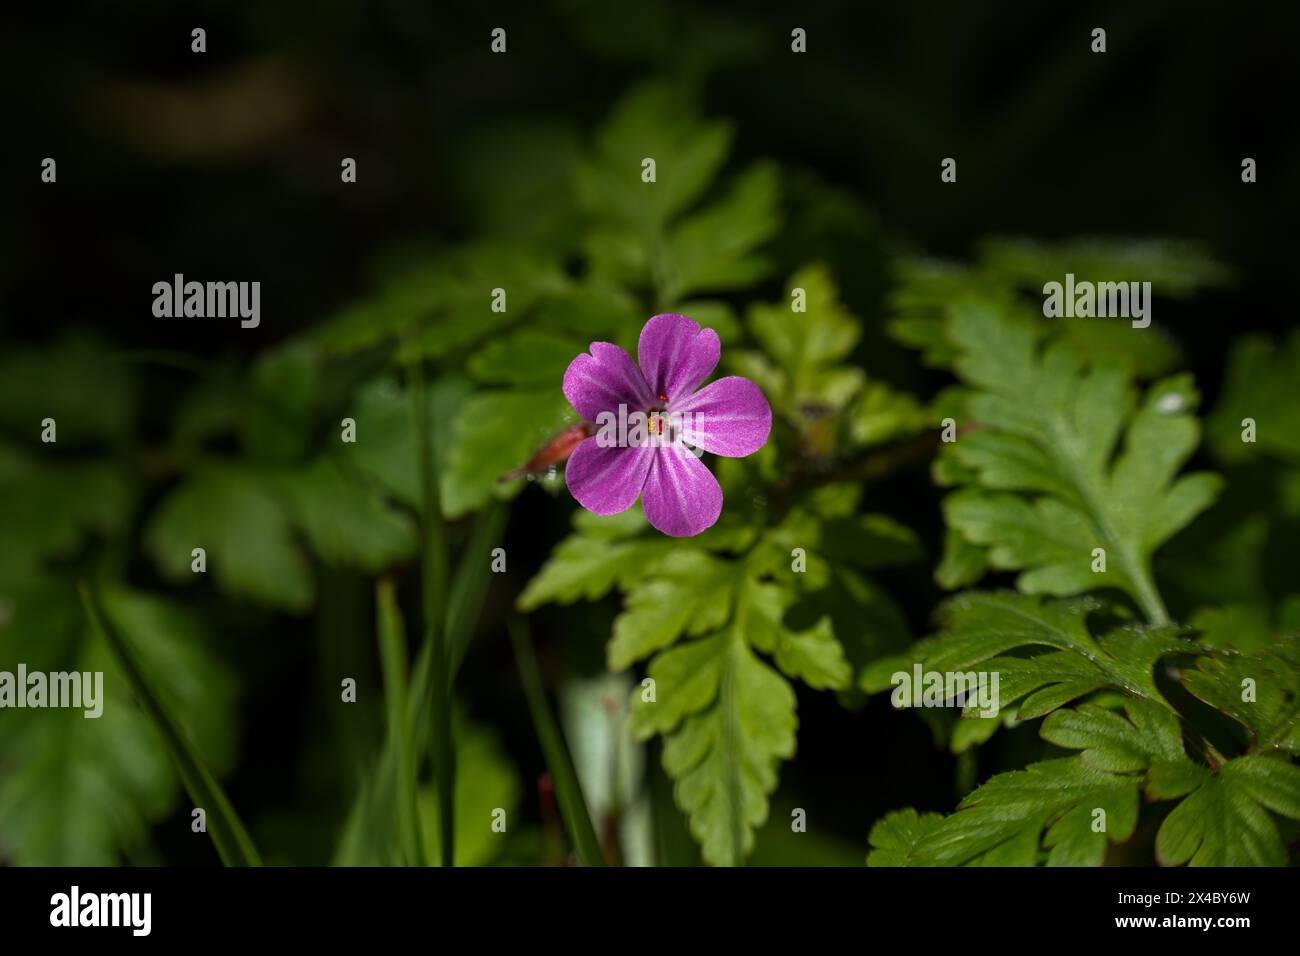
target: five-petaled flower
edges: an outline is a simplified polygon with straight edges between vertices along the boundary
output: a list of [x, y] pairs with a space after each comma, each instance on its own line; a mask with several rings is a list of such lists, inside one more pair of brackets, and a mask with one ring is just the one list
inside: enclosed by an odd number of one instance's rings
[[[696, 535], [713, 525], [720, 515], [724, 496], [718, 482], [691, 447], [726, 457], [745, 457], [762, 448], [769, 436], [772, 418], [769, 403], [757, 385], [744, 377], [725, 376], [700, 389], [719, 361], [721, 346], [717, 333], [680, 314], [653, 315], [640, 332], [637, 364], [626, 350], [607, 342], [595, 342], [571, 362], [563, 378], [563, 393], [581, 417], [590, 422], [629, 410], [654, 422], [647, 437], [613, 447], [594, 434], [577, 447], [566, 465], [566, 480], [571, 493], [584, 508], [596, 514], [610, 515], [626, 511], [640, 496], [647, 521], [660, 531], [676, 538]], [[669, 443], [658, 439], [663, 419], [682, 423]]]

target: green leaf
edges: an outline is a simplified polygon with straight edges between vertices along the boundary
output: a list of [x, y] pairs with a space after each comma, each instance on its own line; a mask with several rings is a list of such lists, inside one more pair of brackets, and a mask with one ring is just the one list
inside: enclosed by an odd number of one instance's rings
[[648, 577], [627, 593], [624, 612], [615, 620], [613, 636], [607, 647], [608, 667], [613, 671], [624, 670], [636, 662], [673, 643], [684, 634], [698, 636], [720, 628], [731, 615], [737, 575], [742, 572], [739, 565], [714, 558], [701, 551], [680, 549], [647, 570]]
[[127, 475], [110, 463], [97, 461], [43, 460], [18, 449], [0, 445], [0, 527], [4, 528], [6, 547], [0, 550], [0, 594], [19, 577], [37, 572], [43, 558], [72, 556], [93, 535], [110, 535], [123, 530], [130, 514], [134, 497]]
[[971, 585], [984, 576], [988, 569], [986, 549], [972, 543], [955, 529], [950, 527], [945, 530], [943, 558], [935, 571], [935, 580], [942, 587], [949, 590], [954, 590]]
[[1199, 641], [1203, 644], [1217, 649], [1238, 651], [1247, 654], [1268, 650], [1277, 640], [1267, 607], [1244, 604], [1236, 604], [1219, 607], [1201, 607], [1190, 618], [1189, 625], [1200, 632]]
[[703, 292], [715, 293], [748, 288], [771, 271], [771, 262], [754, 251], [776, 234], [779, 224], [779, 176], [774, 165], [760, 164], [752, 167], [738, 178], [729, 192], [716, 202], [681, 220], [668, 235], [656, 271], [661, 301], [672, 302]]
[[964, 670], [1011, 649], [1039, 645], [1072, 652], [1085, 658], [1096, 659], [1105, 656], [1087, 627], [1087, 615], [1102, 606], [1094, 599], [1056, 601], [1004, 592], [993, 593], [969, 592], [946, 603], [940, 611], [947, 626], [946, 633], [917, 642], [905, 655], [879, 662], [864, 678], [864, 688], [872, 692], [889, 687], [888, 674], [900, 664], [921, 663], [929, 670], [948, 671]]
[[648, 703], [639, 691], [634, 697], [631, 725], [634, 735], [643, 740], [656, 732], [666, 733], [662, 763], [675, 782], [674, 792], [678, 805], [690, 815], [691, 831], [702, 847], [705, 860], [714, 865], [740, 865], [753, 848], [754, 830], [767, 819], [767, 798], [776, 787], [778, 762], [793, 755], [795, 743], [794, 695], [788, 683], [750, 651], [736, 624], [707, 639], [689, 642], [656, 657], [648, 671], [656, 683], [656, 699]]
[[790, 622], [788, 612], [799, 599], [793, 590], [770, 583], [751, 581], [747, 585], [747, 601], [751, 611], [749, 640], [754, 647], [772, 656], [780, 670], [790, 678], [801, 680], [813, 689], [844, 690], [851, 682], [852, 668], [837, 637], [830, 615], [821, 616], [810, 628], [796, 629]]
[[451, 519], [483, 506], [495, 495], [503, 495], [518, 491], [523, 486], [520, 480], [502, 483], [502, 477], [519, 467], [569, 423], [572, 413], [557, 380], [553, 387], [545, 389], [480, 392], [466, 398], [453, 421], [443, 423], [451, 432], [447, 454], [447, 469], [443, 476], [445, 514]]
[[916, 434], [930, 426], [938, 424], [939, 419], [931, 417], [918, 401], [906, 393], [897, 391], [879, 382], [868, 382], [855, 400], [849, 413], [849, 426], [851, 438], [856, 445], [867, 447], [883, 444]]
[[[15, 674], [20, 661], [32, 672], [103, 672], [100, 717], [86, 718], [86, 708], [6, 709], [0, 723], [0, 750], [7, 770], [0, 777], [0, 840], [13, 864], [43, 866], [99, 866], [119, 864], [148, 839], [149, 828], [177, 809], [178, 778], [156, 727], [143, 712], [127, 678], [102, 633], [89, 626], [72, 586], [46, 578], [22, 593], [10, 592], [6, 613], [0, 615], [0, 670]], [[131, 635], [140, 667], [148, 672], [156, 694], [166, 698], [214, 769], [223, 771], [232, 762], [237, 737], [233, 675], [209, 649], [199, 621], [173, 604], [141, 593], [114, 587], [103, 597], [113, 616]]]
[[919, 814], [911, 807], [889, 813], [873, 826], [869, 838], [872, 849], [867, 858], [868, 865], [875, 867], [897, 867], [910, 865], [911, 858], [944, 818], [939, 814], [931, 813]]
[[[888, 853], [880, 860], [884, 865], [919, 866], [990, 865], [1032, 866], [1040, 861], [1059, 866], [1101, 865], [1107, 842], [1122, 843], [1131, 836], [1137, 824], [1139, 777], [1109, 773], [1091, 767], [1076, 757], [1039, 762], [1022, 771], [1012, 771], [995, 776], [964, 798], [955, 814], [911, 828], [906, 841], [900, 839], [898, 824], [887, 828], [879, 837]], [[1105, 832], [1093, 832], [1093, 821], [1103, 819], [1096, 811], [1104, 812]]]
[[1158, 324], [1136, 330], [1129, 322], [1088, 318], [1046, 318], [1041, 315], [1043, 289], [1047, 282], [1063, 282], [1071, 272], [1084, 282], [1149, 280], [1162, 297], [1183, 298], [1203, 287], [1221, 285], [1228, 277], [1228, 271], [1197, 244], [1159, 240], [1136, 241], [1083, 239], [1053, 243], [1016, 239], [994, 239], [981, 242], [979, 258], [972, 267], [927, 260], [905, 260], [898, 269], [899, 285], [890, 297], [896, 314], [889, 329], [897, 340], [923, 351], [926, 364], [950, 367], [959, 352], [945, 334], [945, 317], [951, 305], [969, 297], [989, 302], [1006, 311], [1028, 308], [1024, 314], [1050, 341], [1064, 343], [1093, 366], [1114, 365], [1136, 379], [1148, 380], [1169, 374], [1182, 363], [1183, 356], [1175, 340]]
[[[753, 849], [754, 832], [767, 817], [767, 799], [775, 787], [778, 763], [794, 753], [794, 693], [784, 678], [753, 651], [770, 654], [779, 670], [816, 688], [843, 690], [851, 683], [852, 667], [836, 630], [843, 623], [822, 606], [805, 606], [791, 581], [767, 580], [765, 562], [723, 559], [692, 548], [680, 548], [658, 561], [630, 591], [624, 613], [616, 620], [609, 651], [611, 667], [624, 666], [659, 649], [647, 668], [650, 681], [634, 693], [629, 725], [637, 739], [664, 734], [663, 767], [674, 781], [677, 803], [690, 816], [692, 833], [701, 844], [705, 860], [716, 865], [739, 865]], [[863, 619], [860, 608], [848, 627], [859, 629]]]
[[619, 284], [603, 281], [596, 277], [587, 277], [547, 296], [540, 302], [531, 326], [562, 337], [580, 339], [583, 343], [582, 352], [591, 339], [605, 339], [634, 348], [637, 336], [646, 318], [640, 302]]
[[242, 465], [211, 463], [198, 468], [162, 501], [145, 531], [145, 545], [164, 575], [177, 582], [194, 580], [192, 549], [205, 548], [208, 570], [222, 592], [292, 611], [306, 611], [314, 598], [314, 584], [307, 561], [294, 540], [291, 519], [281, 500], [271, 491], [268, 472]]
[[129, 371], [123, 362], [106, 351], [104, 343], [93, 338], [69, 338], [50, 348], [26, 349], [6, 347], [0, 358], [0, 425], [24, 442], [37, 442], [47, 417], [55, 420], [59, 449], [124, 439], [130, 431], [135, 417], [136, 393]]
[[161, 739], [186, 790], [196, 806], [206, 811], [208, 832], [226, 866], [261, 866], [261, 858], [224, 791], [203, 759], [185, 728], [173, 715], [171, 703], [167, 696], [167, 686], [149, 666], [149, 659], [117, 625], [97, 589], [83, 584], [81, 588], [82, 604], [93, 626], [104, 638], [115, 663], [121, 670], [136, 700]]
[[1148, 281], [1164, 295], [1183, 299], [1199, 289], [1221, 285], [1230, 279], [1230, 271], [1213, 258], [1203, 244], [1171, 239], [1122, 240], [1082, 238], [1051, 242], [1023, 239], [997, 238], [982, 242], [980, 250], [981, 270], [999, 280], [1026, 287], [1037, 293], [1047, 281], [1062, 281], [1067, 273], [1074, 273], [1080, 281], [1131, 281], [1138, 277]]
[[[967, 674], [976, 670], [998, 675], [998, 709], [1004, 709], [1019, 699], [1018, 719], [1026, 720], [1049, 713], [1077, 698], [1107, 687], [1170, 709], [1153, 679], [1156, 662], [1166, 655], [1200, 653], [1198, 646], [1184, 639], [1180, 628], [1116, 627], [1095, 637], [1089, 625], [1089, 615], [1105, 607], [1093, 598], [1053, 600], [1018, 594], [969, 592], [945, 604], [942, 611], [947, 627], [944, 632], [917, 642], [907, 652], [874, 662], [863, 673], [861, 684], [867, 692], [880, 692], [894, 685], [894, 674], [910, 673], [918, 663], [924, 672]], [[968, 717], [978, 709], [974, 704], [965, 707]]]
[[[1199, 866], [1286, 865], [1287, 853], [1269, 811], [1291, 819], [1300, 819], [1300, 769], [1284, 757], [1253, 755], [1237, 758], [1212, 771], [1187, 759], [1178, 718], [1165, 708], [1145, 699], [1124, 699], [1125, 716], [1092, 703], [1054, 713], [1043, 722], [1041, 735], [1053, 744], [1082, 751], [1078, 756], [1032, 764], [1028, 769], [997, 775], [964, 799], [955, 813], [940, 820], [918, 818], [913, 810], [889, 815], [872, 830], [872, 865], [1035, 865], [1101, 865], [1107, 840], [1121, 844], [1134, 833], [1137, 814], [1137, 794], [1145, 779], [1146, 796], [1154, 800], [1184, 798], [1164, 820], [1156, 836], [1156, 854], [1161, 864]], [[1104, 809], [1104, 834], [1092, 829]]]
[[1300, 769], [1282, 757], [1246, 756], [1225, 763], [1217, 773], [1203, 772], [1201, 784], [1164, 819], [1156, 838], [1156, 856], [1163, 865], [1222, 866], [1285, 866], [1288, 855], [1269, 810], [1292, 819], [1300, 819]]
[[1108, 841], [1122, 844], [1136, 829], [1141, 772], [1157, 767], [1166, 773], [1196, 771], [1183, 750], [1178, 720], [1168, 709], [1150, 701], [1131, 698], [1124, 701], [1125, 716], [1091, 704], [1054, 713], [1042, 724], [1041, 735], [1053, 744], [1082, 751], [1078, 756], [1035, 763], [1025, 770], [996, 775], [964, 799], [955, 813], [945, 818], [902, 810], [884, 818], [872, 831], [870, 865], [915, 866], [954, 865], [1101, 865]]
[[546, 603], [572, 603], [578, 600], [597, 600], [615, 587], [627, 590], [644, 577], [657, 561], [674, 550], [674, 543], [660, 536], [630, 536], [648, 527], [639, 510], [634, 508], [620, 515], [603, 518], [580, 511], [576, 513], [575, 522], [579, 530], [559, 543], [536, 576], [531, 579], [518, 599], [517, 606], [521, 611], [530, 611]]
[[[691, 99], [678, 87], [663, 83], [642, 85], [624, 96], [597, 134], [593, 159], [579, 163], [576, 182], [579, 201], [591, 214], [638, 227], [662, 226], [699, 200], [727, 157], [733, 132], [727, 123], [701, 121]], [[642, 182], [642, 161], [648, 157], [656, 161], [656, 182]]]
[[[1286, 338], [1276, 342], [1264, 336], [1248, 335], [1235, 341], [1228, 359], [1220, 400], [1207, 426], [1208, 437], [1218, 457], [1227, 462], [1246, 461], [1263, 453], [1291, 463], [1300, 463], [1300, 400], [1297, 396], [1296, 381], [1300, 371], [1300, 330], [1293, 330]], [[1253, 422], [1253, 441], [1244, 440], [1247, 419]]]
[[[1197, 397], [1186, 379], [1178, 378], [1153, 386], [1138, 409], [1129, 379], [1116, 367], [1087, 368], [1071, 347], [1057, 344], [1040, 352], [1034, 327], [974, 303], [953, 311], [946, 333], [962, 353], [956, 366], [963, 379], [979, 389], [969, 400], [969, 414], [978, 427], [945, 447], [945, 452], [975, 477], [944, 503], [947, 521], [968, 541], [989, 549], [988, 562], [994, 569], [1022, 571], [1017, 583], [1025, 592], [1067, 595], [1107, 587], [1122, 589], [1134, 598], [1154, 625], [1168, 622], [1168, 614], [1152, 579], [1150, 558], [1157, 548], [1212, 502], [1221, 484], [1217, 476], [1201, 473], [1177, 477], [1178, 470], [1196, 446], [1200, 429], [1191, 414]], [[1105, 554], [1105, 571], [1097, 563], [1099, 547]]]
[[308, 609], [314, 597], [314, 581], [296, 536], [300, 534], [312, 551], [328, 564], [375, 572], [413, 555], [416, 542], [414, 528], [406, 515], [390, 507], [362, 475], [352, 470], [341, 455], [320, 458], [298, 466], [268, 468], [235, 463], [205, 462], [163, 500], [146, 530], [146, 546], [165, 575], [177, 581], [194, 581], [192, 549], [205, 548], [208, 573], [212, 573], [220, 589], [229, 594], [293, 611]]
[[565, 370], [575, 357], [589, 347], [579, 340], [536, 330], [526, 329], [492, 341], [470, 358], [467, 369], [479, 381], [520, 386], [553, 386], [562, 381]]
[[307, 454], [312, 440], [315, 408], [321, 383], [320, 361], [316, 348], [308, 342], [296, 342], [262, 354], [255, 363], [245, 392], [240, 395], [241, 410], [237, 418], [244, 450], [250, 458], [269, 463], [289, 463], [299, 461]]
[[[416, 442], [414, 438], [413, 411], [409, 393], [390, 376], [382, 376], [363, 385], [354, 398], [351, 417], [356, 423], [356, 442], [341, 444], [338, 453], [362, 472], [372, 477], [394, 498], [416, 509], [420, 506]], [[444, 498], [449, 491], [448, 460], [454, 426], [472, 386], [463, 379], [443, 376], [428, 386], [429, 420], [442, 424], [433, 435], [433, 455]]]
[[[803, 268], [787, 281], [787, 295], [773, 304], [753, 304], [748, 313], [749, 328], [775, 367], [769, 374], [770, 400], [790, 414], [809, 404], [836, 409], [841, 408], [854, 396], [863, 383], [862, 370], [843, 366], [860, 338], [860, 322], [840, 303], [838, 290], [826, 265], [814, 264]], [[791, 292], [802, 289], [806, 311], [794, 312]]]
[[1127, 719], [1111, 710], [1092, 704], [1084, 704], [1075, 709], [1056, 711], [1044, 720], [1040, 732], [1044, 739], [1063, 747], [1082, 750], [1080, 760], [1090, 767], [1114, 773], [1127, 773], [1140, 771], [1159, 763], [1181, 763], [1187, 760], [1182, 743], [1180, 726], [1177, 717], [1166, 709], [1146, 701], [1134, 699], [1125, 701]]
[[[848, 647], [863, 648], [872, 638], [896, 647], [905, 629], [900, 614], [884, 592], [840, 562], [833, 543], [856, 539], [858, 552], [845, 551], [847, 563], [874, 567], [911, 559], [918, 553], [912, 533], [881, 515], [851, 515], [857, 499], [855, 488], [828, 486], [800, 510], [800, 516], [742, 556], [735, 555], [755, 538], [727, 542], [710, 554], [703, 539], [690, 544], [637, 536], [645, 525], [641, 517], [578, 518], [579, 533], [564, 541], [521, 599], [522, 606], [603, 594], [616, 585], [628, 592], [623, 613], [616, 619], [608, 649], [610, 668], [623, 669], [651, 655], [648, 682], [634, 694], [628, 726], [638, 739], [664, 735], [663, 767], [675, 782], [674, 792], [709, 863], [734, 865], [743, 862], [753, 848], [755, 830], [765, 819], [780, 760], [794, 753], [794, 692], [778, 671], [818, 689], [847, 690], [856, 662]], [[790, 572], [786, 536], [799, 534], [821, 554], [804, 575]], [[832, 515], [825, 524], [838, 530], [824, 534], [814, 515]], [[754, 651], [772, 656], [775, 669]]]
[[305, 536], [312, 550], [326, 562], [372, 572], [378, 571], [413, 554], [417, 543], [414, 527], [406, 515], [390, 507], [354, 473], [337, 460], [323, 457], [290, 474], [280, 476], [279, 487], [292, 520]]
[[[700, 121], [693, 99], [673, 84], [646, 84], [623, 98], [596, 138], [594, 157], [580, 164], [575, 178], [579, 200], [593, 221], [582, 243], [594, 277], [653, 292], [658, 309], [675, 308], [694, 293], [727, 291], [746, 287], [767, 273], [770, 264], [754, 251], [775, 234], [779, 223], [777, 207], [778, 176], [773, 166], [759, 164], [742, 173], [726, 196], [697, 209], [729, 152], [731, 130], [726, 124]], [[645, 160], [655, 161], [655, 181], [642, 181]]]
[[[371, 349], [392, 348], [401, 340], [398, 358], [403, 363], [417, 357], [444, 358], [470, 348], [529, 312], [544, 296], [563, 291], [569, 285], [552, 252], [514, 241], [491, 241], [467, 244], [401, 262], [384, 276], [377, 290], [365, 300], [344, 310], [312, 332], [312, 342], [327, 355], [347, 355]], [[507, 291], [505, 311], [493, 310], [494, 288]]]
[[1188, 691], [1207, 704], [1234, 719], [1249, 731], [1252, 751], [1267, 751], [1279, 749], [1300, 755], [1300, 636], [1290, 634], [1282, 637], [1270, 648], [1248, 655], [1226, 652], [1200, 657], [1196, 668], [1182, 671], [1181, 680]]
[[[465, 867], [484, 866], [499, 862], [507, 838], [493, 830], [491, 811], [499, 808], [505, 812], [508, 833], [514, 833], [523, 789], [518, 773], [493, 732], [477, 724], [463, 723], [456, 728], [456, 777], [454, 798], [456, 829], [454, 866]], [[432, 787], [421, 788], [418, 804], [425, 858], [436, 861], [441, 858], [438, 804]]]

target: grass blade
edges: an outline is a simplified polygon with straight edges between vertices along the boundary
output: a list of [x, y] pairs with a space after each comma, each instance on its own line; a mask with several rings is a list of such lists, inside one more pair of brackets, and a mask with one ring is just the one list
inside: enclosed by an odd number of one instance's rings
[[526, 623], [521, 618], [511, 617], [509, 628], [517, 665], [533, 721], [554, 786], [561, 815], [580, 862], [587, 866], [604, 866], [605, 862], [568, 747], [548, 706]]
[[490, 554], [493, 548], [500, 545], [509, 514], [507, 506], [501, 502], [492, 501], [476, 516], [450, 592], [447, 625], [448, 668], [450, 679], [454, 680], [469, 646], [486, 595], [490, 572]]
[[[448, 672], [453, 681], [479, 620], [487, 588], [491, 549], [499, 542], [510, 511], [504, 504], [495, 501], [477, 514], [451, 586], [448, 608], [447, 632], [452, 662]], [[398, 785], [394, 738], [390, 732], [372, 773], [362, 786], [352, 805], [332, 861], [337, 866], [382, 864], [389, 861], [375, 855], [373, 848], [391, 838], [385, 828], [392, 824], [389, 808], [393, 807]], [[422, 645], [413, 667], [407, 699], [409, 744], [413, 754], [422, 754], [429, 745], [430, 733], [429, 710], [432, 697], [432, 659], [427, 643]]]
[[188, 793], [196, 806], [206, 809], [208, 833], [226, 866], [261, 866], [260, 855], [220, 785], [203, 762], [194, 746], [172, 715], [141, 666], [133, 645], [111, 620], [95, 587], [81, 581], [79, 588], [84, 608], [92, 624], [103, 636], [115, 660], [126, 676], [138, 701], [160, 734]]
[[418, 820], [417, 789], [415, 752], [411, 744], [408, 697], [407, 652], [405, 631], [392, 580], [385, 577], [376, 583], [376, 618], [387, 708], [389, 738], [394, 755], [396, 816], [399, 846], [408, 865], [425, 865], [424, 855]]
[[431, 746], [439, 811], [440, 853], [442, 866], [454, 866], [454, 792], [455, 770], [451, 731], [451, 685], [446, 644], [448, 549], [433, 456], [433, 433], [422, 363], [417, 357], [410, 365], [412, 399], [414, 403], [422, 507], [421, 514], [422, 590], [426, 651], [430, 666], [429, 697], [432, 726]]

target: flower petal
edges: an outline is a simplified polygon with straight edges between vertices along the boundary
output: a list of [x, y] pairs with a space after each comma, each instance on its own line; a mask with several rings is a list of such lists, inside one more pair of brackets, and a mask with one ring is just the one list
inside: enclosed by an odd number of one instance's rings
[[654, 458], [654, 450], [651, 446], [602, 447], [595, 435], [580, 443], [568, 460], [565, 473], [566, 482], [575, 499], [587, 510], [600, 515], [610, 515], [623, 512], [633, 505], [641, 493]]
[[654, 449], [652, 468], [645, 482], [642, 499], [644, 513], [650, 524], [663, 533], [675, 537], [687, 537], [696, 535], [710, 527], [717, 521], [723, 505], [723, 493], [717, 480], [699, 458], [679, 444]]
[[719, 361], [721, 346], [717, 333], [680, 314], [660, 314], [652, 317], [643, 328], [638, 342], [638, 356], [640, 367], [655, 397], [664, 396], [670, 401], [687, 397], [711, 374]]
[[687, 443], [723, 457], [745, 457], [762, 448], [769, 436], [772, 419], [771, 408], [761, 389], [753, 382], [743, 377], [730, 376], [716, 380], [671, 409], [674, 416], [680, 415], [681, 439]]
[[590, 422], [595, 422], [600, 413], [607, 411], [617, 415], [619, 404], [625, 404], [629, 411], [645, 412], [655, 403], [650, 389], [629, 353], [620, 347], [607, 342], [592, 342], [589, 353], [579, 354], [569, 365], [563, 378], [563, 392], [570, 403], [582, 418]]

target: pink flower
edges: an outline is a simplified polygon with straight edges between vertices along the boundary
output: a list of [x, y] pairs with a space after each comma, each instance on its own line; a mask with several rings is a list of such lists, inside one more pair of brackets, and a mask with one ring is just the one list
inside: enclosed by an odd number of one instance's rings
[[681, 314], [653, 315], [642, 329], [638, 345], [639, 366], [625, 350], [611, 343], [595, 342], [570, 363], [563, 380], [564, 395], [582, 418], [593, 423], [620, 419], [620, 411], [647, 417], [650, 434], [614, 446], [598, 433], [582, 441], [565, 466], [569, 490], [583, 507], [596, 514], [609, 515], [626, 511], [640, 496], [646, 518], [657, 530], [676, 538], [696, 535], [713, 525], [720, 515], [724, 495], [717, 481], [690, 446], [727, 457], [745, 457], [764, 446], [771, 429], [771, 408], [759, 387], [744, 377], [728, 376], [699, 388], [719, 362], [721, 344], [717, 334]]

